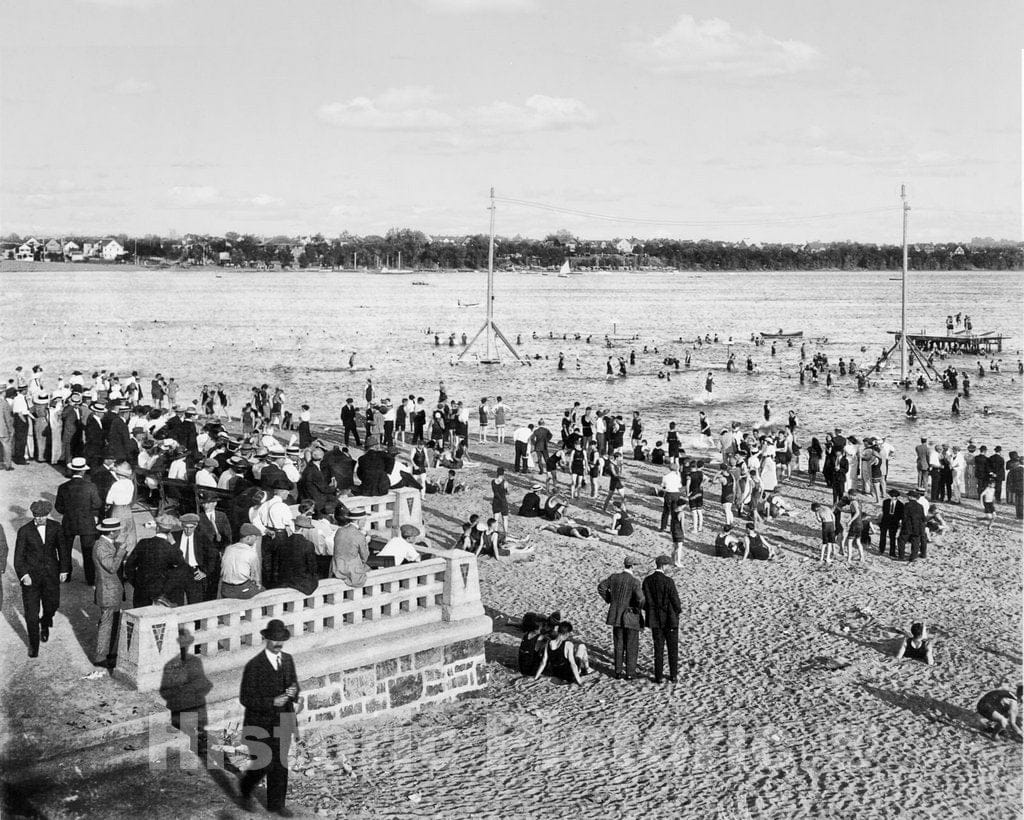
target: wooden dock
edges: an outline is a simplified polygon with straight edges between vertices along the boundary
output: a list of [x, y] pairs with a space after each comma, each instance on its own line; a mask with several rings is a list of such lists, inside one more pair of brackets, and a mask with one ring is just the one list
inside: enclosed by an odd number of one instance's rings
[[[908, 333], [907, 337], [911, 345], [924, 352], [939, 351], [956, 354], [979, 355], [988, 355], [994, 352], [1001, 353], [1003, 349], [1003, 340], [1010, 338], [992, 332], [977, 334], [961, 331], [945, 335], [916, 334]], [[894, 336], [896, 345], [901, 342], [901, 331], [887, 331]]]

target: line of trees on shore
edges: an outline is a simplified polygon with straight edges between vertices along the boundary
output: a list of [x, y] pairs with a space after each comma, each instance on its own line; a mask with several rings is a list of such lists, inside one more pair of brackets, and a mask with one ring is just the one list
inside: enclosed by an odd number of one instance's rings
[[[902, 247], [845, 241], [778, 244], [669, 239], [631, 240], [580, 240], [563, 230], [539, 240], [518, 236], [496, 238], [495, 263], [497, 268], [558, 267], [567, 257], [575, 268], [717, 270], [899, 270], [902, 264]], [[152, 259], [178, 263], [230, 265], [234, 267], [355, 268], [398, 267], [427, 270], [446, 269], [485, 269], [488, 261], [488, 237], [484, 234], [432, 237], [414, 229], [392, 229], [384, 235], [358, 236], [346, 233], [331, 239], [319, 234], [300, 238], [282, 236], [269, 238], [229, 232], [223, 236], [195, 235], [172, 239], [151, 235], [140, 237], [120, 236], [121, 244], [143, 260]], [[1024, 270], [1024, 244], [977, 238], [968, 243], [929, 243], [909, 246], [909, 265], [916, 270]]]

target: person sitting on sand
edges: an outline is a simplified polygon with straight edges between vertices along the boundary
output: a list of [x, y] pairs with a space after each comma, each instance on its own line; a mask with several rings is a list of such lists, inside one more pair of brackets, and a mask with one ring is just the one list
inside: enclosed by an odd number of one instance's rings
[[540, 498], [539, 491], [544, 489], [544, 484], [534, 484], [530, 489], [523, 497], [517, 514], [522, 517], [537, 517], [541, 516]]
[[561, 519], [567, 506], [555, 495], [545, 495], [539, 497], [539, 503], [540, 515], [550, 521], [557, 521]]
[[1024, 740], [1021, 724], [1022, 720], [1022, 713], [1020, 707], [1021, 702], [1024, 697], [1024, 686], [1018, 684], [1015, 695], [1005, 689], [992, 690], [981, 697], [977, 705], [977, 712], [981, 717], [986, 730], [996, 737], [1007, 731], [1014, 738], [1018, 740]]
[[[550, 619], [538, 613], [528, 612], [522, 617], [521, 628], [523, 635], [518, 652], [518, 667], [521, 675], [525, 677], [532, 677], [537, 673], [543, 658], [543, 645], [547, 640], [550, 634], [548, 624]], [[560, 613], [555, 612], [551, 617], [556, 616], [556, 625], [561, 620]]]
[[634, 531], [632, 520], [627, 511], [624, 502], [620, 501], [615, 501], [613, 507], [613, 509], [608, 531], [610, 535], [625, 536], [632, 535]]
[[572, 624], [563, 620], [557, 626], [554, 633], [543, 645], [543, 652], [540, 664], [534, 676], [535, 681], [546, 671], [552, 676], [568, 682], [582, 685], [582, 677], [589, 673], [589, 658], [585, 645], [581, 643], [577, 644], [571, 640], [573, 629]]
[[747, 523], [744, 539], [744, 549], [743, 558], [755, 560], [772, 560], [780, 557], [778, 548], [769, 542], [757, 531], [755, 522]]
[[741, 536], [736, 533], [732, 532], [732, 524], [724, 523], [720, 532], [716, 537], [715, 542], [715, 553], [716, 557], [729, 558], [735, 558], [742, 557], [743, 540]]
[[933, 645], [928, 636], [926, 625], [921, 622], [914, 622], [911, 626], [911, 635], [904, 638], [895, 656], [897, 660], [905, 658], [917, 660], [930, 665], [934, 665]]
[[456, 477], [456, 473], [454, 469], [449, 469], [447, 477], [440, 486], [440, 492], [443, 494], [456, 494], [465, 491], [465, 485], [457, 481]]

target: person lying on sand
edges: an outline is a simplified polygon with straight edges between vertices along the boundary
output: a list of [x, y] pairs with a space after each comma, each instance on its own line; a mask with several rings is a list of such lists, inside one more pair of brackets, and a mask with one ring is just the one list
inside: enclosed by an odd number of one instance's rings
[[542, 529], [556, 532], [561, 535], [585, 540], [591, 538], [592, 534], [589, 527], [582, 525], [570, 518], [566, 518], [560, 522], [562, 523], [545, 525]]
[[926, 625], [921, 622], [916, 622], [911, 625], [911, 635], [904, 638], [895, 656], [897, 660], [908, 658], [920, 661], [930, 665], [934, 665], [933, 643], [928, 636]]
[[1024, 734], [1021, 729], [1022, 717], [1020, 706], [1024, 693], [1024, 686], [1018, 684], [1015, 695], [1004, 689], [993, 690], [982, 696], [977, 705], [977, 711], [981, 718], [986, 731], [991, 732], [994, 738], [1000, 736], [1004, 731], [1008, 731], [1011, 737], [1017, 740], [1024, 740]]

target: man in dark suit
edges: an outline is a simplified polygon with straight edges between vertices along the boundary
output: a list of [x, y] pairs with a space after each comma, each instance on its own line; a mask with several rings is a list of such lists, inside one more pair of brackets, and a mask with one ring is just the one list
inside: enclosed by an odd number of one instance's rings
[[380, 496], [387, 495], [390, 490], [390, 474], [394, 466], [394, 458], [388, 455], [383, 446], [379, 444], [375, 444], [361, 456], [357, 463], [356, 473], [361, 483], [360, 493], [365, 496]]
[[181, 532], [175, 539], [175, 545], [181, 554], [182, 562], [177, 570], [178, 579], [173, 586], [182, 588], [187, 603], [192, 604], [210, 600], [208, 589], [219, 577], [219, 552], [198, 527], [200, 523], [200, 515], [193, 513], [188, 513], [180, 517]]
[[1006, 463], [1002, 454], [1002, 450], [1001, 446], [997, 445], [993, 448], [993, 452], [988, 461], [988, 467], [990, 479], [994, 484], [995, 498], [995, 502], [1001, 502], [1003, 484], [1006, 478]]
[[118, 404], [115, 412], [110, 414], [110, 421], [107, 433], [106, 450], [118, 461], [130, 461], [132, 454], [132, 448], [133, 440], [127, 424], [127, 419], [130, 413], [130, 407], [126, 404]]
[[244, 807], [251, 811], [253, 807], [252, 793], [263, 778], [267, 777], [267, 809], [273, 812], [284, 813], [288, 779], [287, 758], [292, 737], [296, 730], [294, 708], [299, 692], [297, 676], [292, 656], [282, 651], [283, 643], [290, 638], [290, 633], [281, 620], [273, 619], [261, 633], [265, 641], [265, 649], [245, 665], [240, 688], [240, 701], [245, 710], [242, 737], [255, 761], [240, 779], [240, 794]]
[[342, 448], [335, 445], [332, 450], [325, 455], [323, 462], [322, 469], [327, 476], [334, 479], [337, 490], [351, 489], [354, 485], [354, 474], [356, 462], [350, 455], [347, 447]]
[[96, 488], [102, 504], [106, 507], [106, 500], [110, 489], [118, 478], [114, 471], [115, 467], [115, 461], [108, 453], [102, 457], [99, 468], [92, 468], [88, 478]]
[[104, 506], [95, 485], [84, 477], [89, 468], [84, 458], [78, 457], [69, 460], [68, 468], [72, 477], [58, 487], [54, 505], [56, 512], [62, 515], [61, 526], [63, 536], [70, 551], [73, 547], [76, 536], [79, 540], [86, 583], [92, 587], [95, 582], [95, 568], [93, 560], [93, 546], [97, 538], [96, 524], [100, 517]]
[[979, 495], [985, 487], [990, 479], [989, 458], [987, 451], [987, 446], [981, 445], [977, 454], [974, 459], [975, 471], [976, 491]]
[[164, 597], [177, 604], [184, 604], [184, 591], [181, 584], [181, 567], [184, 562], [180, 550], [175, 546], [173, 534], [182, 530], [179, 519], [169, 514], [161, 514], [156, 519], [157, 535], [139, 541], [125, 564], [125, 576], [134, 588], [133, 607], [151, 606], [158, 598]]
[[337, 503], [337, 494], [330, 485], [330, 478], [323, 469], [324, 451], [319, 447], [313, 447], [310, 454], [311, 460], [304, 470], [300, 479], [298, 487], [300, 499], [311, 499], [314, 503], [316, 513], [322, 513], [333, 510]]
[[656, 570], [644, 579], [642, 586], [647, 622], [651, 630], [654, 649], [654, 682], [663, 683], [664, 651], [667, 645], [669, 666], [669, 681], [673, 683], [677, 682], [678, 670], [678, 623], [681, 606], [676, 585], [666, 573], [664, 568], [673, 564], [672, 559], [666, 555], [660, 555], [655, 560]]
[[61, 414], [61, 431], [62, 461], [67, 464], [75, 457], [80, 456], [82, 452], [82, 432], [84, 428], [82, 418], [81, 393], [72, 393]]
[[883, 501], [881, 518], [879, 524], [880, 528], [879, 541], [879, 554], [884, 554], [887, 537], [889, 545], [889, 554], [891, 558], [897, 557], [897, 545], [899, 541], [899, 558], [903, 559], [905, 542], [897, 537], [904, 515], [904, 504], [901, 499], [900, 491], [895, 489], [889, 489], [887, 498]]
[[47, 500], [37, 500], [29, 506], [34, 520], [22, 526], [17, 532], [14, 559], [15, 574], [20, 581], [29, 643], [29, 658], [38, 657], [39, 643], [48, 641], [50, 628], [60, 603], [60, 585], [69, 579], [71, 568], [71, 554], [58, 523], [47, 518], [53, 507]]
[[921, 491], [911, 489], [908, 493], [908, 500], [904, 506], [900, 537], [900, 558], [902, 559], [907, 541], [911, 544], [910, 563], [919, 558], [927, 558], [927, 542], [926, 519], [924, 508], [920, 502]]
[[341, 418], [344, 430], [344, 444], [346, 447], [349, 443], [349, 434], [354, 435], [355, 446], [361, 446], [357, 425], [356, 414], [356, 410], [353, 398], [348, 398], [341, 411]]
[[106, 446], [106, 433], [103, 426], [103, 417], [106, 412], [106, 406], [104, 402], [94, 401], [90, 406], [91, 413], [86, 420], [84, 426], [85, 444], [83, 453], [89, 467], [95, 471], [103, 461]]
[[636, 560], [628, 556], [624, 561], [624, 571], [611, 575], [598, 585], [598, 593], [610, 606], [606, 621], [613, 629], [615, 677], [619, 679], [631, 680], [635, 674], [637, 660], [640, 630], [642, 626], [642, 611], [645, 601], [640, 582], [631, 572]]

